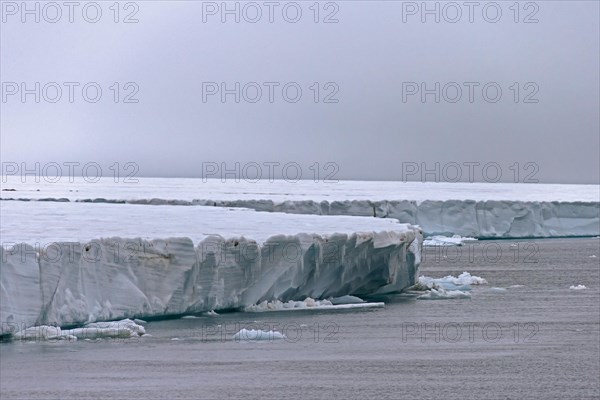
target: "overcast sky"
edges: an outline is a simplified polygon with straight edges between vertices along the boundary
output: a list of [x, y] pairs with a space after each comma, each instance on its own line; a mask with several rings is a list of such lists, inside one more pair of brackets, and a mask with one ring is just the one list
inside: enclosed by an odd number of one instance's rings
[[[120, 4], [117, 23], [113, 1], [97, 3], [103, 14], [94, 24], [96, 5], [83, 2], [73, 9], [73, 22], [69, 22], [69, 8], [58, 1], [63, 16], [58, 17], [56, 7], [39, 3], [39, 24], [35, 14], [22, 14], [22, 2], [2, 2], [1, 36], [1, 155], [3, 163], [96, 162], [106, 166], [116, 163], [136, 162], [141, 176], [203, 176], [203, 162], [234, 168], [235, 163], [299, 163], [305, 178], [313, 178], [315, 161], [323, 175], [327, 161], [335, 164], [336, 179], [421, 180], [420, 168], [441, 168], [424, 179], [454, 179], [458, 164], [465, 181], [470, 167], [480, 182], [485, 164], [500, 166], [503, 181], [537, 179], [541, 182], [598, 183], [600, 166], [599, 87], [599, 3], [595, 1], [539, 1], [515, 8], [512, 2], [480, 2], [471, 9], [461, 3], [428, 2], [430, 8], [440, 7], [439, 24], [434, 14], [422, 14], [421, 2], [360, 1], [312, 2], [239, 3], [240, 23], [233, 14], [221, 15], [221, 2], [181, 1], [175, 2], [141, 1]], [[221, 82], [232, 92], [221, 98]], [[497, 172], [488, 170], [487, 180], [493, 180]], [[94, 104], [96, 87], [103, 93]], [[57, 101], [57, 85], [63, 93]], [[138, 23], [123, 23], [126, 17]], [[258, 20], [256, 4], [263, 16]], [[33, 91], [22, 97], [24, 88]], [[423, 88], [431, 91], [421, 98]], [[87, 83], [87, 97], [81, 92]], [[257, 86], [263, 95], [257, 100]]]

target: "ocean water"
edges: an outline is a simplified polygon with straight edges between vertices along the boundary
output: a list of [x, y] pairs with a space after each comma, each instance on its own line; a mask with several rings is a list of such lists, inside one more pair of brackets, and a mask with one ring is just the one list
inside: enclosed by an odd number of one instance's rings
[[[420, 274], [437, 277], [468, 271], [489, 280], [487, 285], [473, 286], [471, 299], [421, 301], [407, 294], [375, 299], [387, 302], [385, 308], [365, 310], [252, 313], [232, 313], [188, 319], [152, 321], [145, 325], [148, 337], [132, 339], [66, 342], [0, 342], [0, 399], [246, 399], [250, 398], [363, 399], [401, 399], [405, 398], [478, 399], [596, 399], [600, 397], [600, 238], [520, 241], [481, 241], [458, 248], [426, 248]], [[240, 328], [274, 330], [286, 333], [287, 339], [259, 341], [235, 341], [232, 335]], [[570, 285], [585, 285], [587, 290], [571, 290]]]

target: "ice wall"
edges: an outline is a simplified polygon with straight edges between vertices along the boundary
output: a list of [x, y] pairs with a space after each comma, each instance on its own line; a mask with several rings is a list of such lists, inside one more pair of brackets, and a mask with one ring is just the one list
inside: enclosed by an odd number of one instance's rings
[[263, 211], [305, 214], [371, 216], [383, 218], [397, 218], [400, 222], [419, 225], [426, 236], [433, 235], [457, 235], [481, 238], [517, 238], [573, 236], [600, 236], [600, 202], [530, 202], [499, 200], [478, 201], [466, 200], [426, 201], [418, 203], [414, 201], [379, 201], [353, 200], [328, 202], [300, 201], [289, 201], [278, 203], [268, 200], [248, 200], [226, 201], [196, 200], [192, 204], [213, 205], [227, 207], [243, 207]]
[[[385, 218], [394, 218], [401, 222], [420, 226], [425, 236], [440, 235], [456, 235], [480, 238], [532, 238], [582, 236], [600, 236], [600, 202], [539, 202], [500, 200], [475, 201], [471, 200], [428, 200], [420, 202], [405, 200], [383, 200], [379, 201], [359, 200], [328, 201], [300, 200], [292, 200], [277, 202], [268, 199], [252, 200], [189, 200], [148, 199], [126, 200], [97, 198], [74, 200], [78, 203], [94, 203], [193, 206], [212, 206], [230, 208], [247, 208], [258, 211], [295, 214], [363, 216]], [[36, 200], [47, 202], [71, 202], [67, 199], [48, 198]]]
[[41, 250], [24, 243], [10, 249], [0, 248], [0, 318], [3, 334], [36, 325], [55, 325], [63, 326], [99, 320], [110, 320], [131, 317], [152, 317], [245, 307], [264, 300], [301, 300], [310, 297], [318, 299], [352, 294], [365, 295], [377, 292], [396, 292], [414, 284], [419, 264], [422, 235], [417, 227], [408, 230], [326, 235], [303, 234], [273, 236], [261, 244], [243, 237], [226, 239], [220, 236], [209, 236], [196, 245], [188, 237], [152, 240], [111, 238], [95, 240], [86, 243], [58, 242]]

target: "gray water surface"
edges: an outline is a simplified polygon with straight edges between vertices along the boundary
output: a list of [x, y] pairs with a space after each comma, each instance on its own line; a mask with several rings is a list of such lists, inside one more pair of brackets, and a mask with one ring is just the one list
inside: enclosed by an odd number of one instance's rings
[[[596, 399], [600, 397], [600, 238], [588, 239], [552, 239], [529, 241], [482, 241], [457, 249], [427, 249], [420, 273], [434, 278], [466, 271], [487, 279], [490, 284], [474, 287], [471, 299], [423, 301], [404, 295], [386, 298], [386, 307], [382, 309], [318, 312], [234, 313], [217, 316], [151, 322], [144, 326], [151, 336], [136, 339], [66, 342], [0, 342], [0, 399], [7, 399], [298, 399], [404, 399], [526, 398], [555, 399]], [[241, 328], [275, 329], [286, 333], [288, 339], [256, 342], [234, 341], [231, 336]], [[569, 290], [570, 285], [584, 284], [588, 290]]]

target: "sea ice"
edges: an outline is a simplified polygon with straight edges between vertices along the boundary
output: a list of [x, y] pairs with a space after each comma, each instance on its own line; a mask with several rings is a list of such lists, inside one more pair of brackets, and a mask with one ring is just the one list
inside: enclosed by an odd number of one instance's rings
[[[315, 300], [311, 298], [308, 298], [303, 301], [295, 301], [291, 300], [287, 302], [282, 302], [278, 300], [267, 302], [269, 301], [264, 301], [259, 304], [246, 307], [244, 311], [251, 312], [286, 311], [309, 310], [335, 310], [348, 309], [371, 308], [382, 308], [386, 305], [381, 302], [366, 302], [363, 300], [353, 296], [344, 296], [340, 298], [353, 298], [347, 300], [354, 301], [351, 303], [342, 303], [334, 304], [328, 300]], [[362, 300], [359, 302], [355, 299]]]
[[457, 277], [451, 275], [441, 278], [433, 278], [425, 276], [420, 276], [418, 279], [419, 284], [425, 287], [430, 288], [440, 287], [449, 290], [471, 290], [470, 286], [475, 285], [488, 284], [486, 279], [472, 275], [468, 272], [463, 272]]
[[255, 329], [250, 330], [243, 328], [232, 337], [236, 341], [260, 341], [271, 340], [286, 339], [285, 335], [277, 331], [273, 331], [253, 330]]
[[412, 291], [424, 291], [427, 292], [417, 297], [418, 300], [438, 300], [451, 299], [470, 298], [471, 285], [475, 285], [488, 284], [484, 278], [472, 275], [468, 272], [464, 272], [456, 277], [451, 275], [441, 278], [435, 278], [424, 276], [419, 277], [416, 285], [410, 288]]
[[329, 299], [333, 305], [346, 304], [356, 304], [365, 303], [365, 300], [362, 299], [358, 297], [349, 295], [338, 297]]
[[446, 290], [442, 288], [436, 289], [432, 288], [426, 293], [417, 297], [417, 300], [436, 300], [459, 299], [467, 299], [471, 298], [471, 294], [460, 290]]
[[584, 285], [578, 284], [580, 285], [573, 286], [575, 285], [570, 286], [569, 289], [574, 290], [584, 290], [588, 288]]
[[94, 323], [86, 324], [84, 327], [71, 329], [61, 329], [60, 327], [44, 325], [30, 327], [16, 332], [12, 337], [16, 340], [40, 341], [51, 340], [72, 340], [83, 339], [90, 340], [104, 338], [128, 338], [146, 335], [144, 327], [129, 319], [124, 319], [119, 321]]
[[433, 247], [440, 246], [462, 246], [466, 243], [477, 241], [477, 239], [470, 237], [462, 237], [458, 235], [454, 235], [451, 237], [449, 237], [438, 235], [425, 238], [423, 242], [423, 246]]

